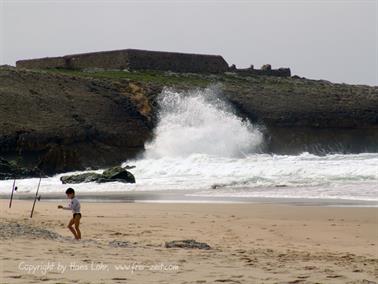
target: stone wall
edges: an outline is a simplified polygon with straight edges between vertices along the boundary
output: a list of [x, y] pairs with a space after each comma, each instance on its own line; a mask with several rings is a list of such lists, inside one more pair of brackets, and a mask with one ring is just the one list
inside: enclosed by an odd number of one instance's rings
[[260, 68], [262, 69], [254, 69], [253, 64], [250, 68], [242, 69], [237, 69], [235, 65], [229, 66], [222, 56], [216, 55], [190, 54], [184, 53], [153, 51], [130, 49], [118, 50], [68, 55], [61, 57], [56, 57], [25, 60], [21, 60], [16, 62], [17, 67], [29, 69], [40, 69], [59, 68], [83, 70], [88, 69], [121, 70], [127, 69], [130, 70], [149, 70], [170, 71], [180, 73], [223, 73], [228, 71], [247, 76], [252, 75], [261, 75], [287, 77], [291, 77], [291, 72], [289, 68], [272, 69], [268, 63]]
[[290, 68], [283, 68], [273, 69], [272, 70], [271, 65], [267, 64], [261, 67], [261, 69], [254, 69], [253, 65], [249, 68], [241, 69], [237, 69], [234, 65], [229, 68], [229, 71], [234, 72], [240, 75], [248, 76], [253, 75], [263, 75], [268, 76], [285, 77], [289, 77], [291, 76], [291, 72]]
[[39, 69], [60, 68], [65, 68], [66, 66], [66, 62], [64, 58], [62, 57], [47, 57], [45, 58], [34, 59], [26, 60], [20, 60], [16, 62], [16, 66], [19, 68], [32, 69]]
[[67, 69], [96, 69], [96, 68], [108, 70], [111, 69], [120, 70], [127, 69], [128, 65], [128, 54], [127, 50], [118, 50], [114, 51], [97, 52], [89, 53], [71, 55], [68, 55], [63, 57], [65, 60]]
[[124, 50], [108, 51], [69, 55], [61, 57], [35, 59], [27, 60], [21, 60], [16, 62], [16, 66], [21, 68], [34, 69], [64, 68], [69, 69], [112, 69], [121, 70], [125, 69], [134, 70], [156, 70], [189, 73], [222, 73], [228, 70], [228, 65], [222, 56], [212, 55], [189, 54], [181, 53], [152, 51], [129, 49]]
[[214, 55], [189, 54], [153, 51], [135, 50], [131, 49], [128, 50], [129, 68], [131, 70], [144, 70], [142, 69], [168, 71], [188, 73], [222, 73], [228, 71], [228, 65], [222, 56]]
[[236, 72], [241, 75], [247, 75], [245, 76], [252, 75], [259, 75], [272, 76], [285, 77], [289, 77], [291, 76], [291, 72], [289, 68], [278, 68], [280, 69], [263, 70], [259, 69], [255, 69], [251, 70], [247, 69], [237, 70]]

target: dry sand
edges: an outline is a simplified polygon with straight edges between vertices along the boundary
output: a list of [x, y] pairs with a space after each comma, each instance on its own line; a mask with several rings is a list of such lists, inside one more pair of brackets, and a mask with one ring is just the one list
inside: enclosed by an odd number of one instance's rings
[[[66, 226], [72, 212], [55, 209], [59, 203], [43, 201], [37, 203], [34, 218], [29, 218], [32, 201], [15, 200], [10, 210], [6, 200], [1, 200], [1, 268], [0, 283], [216, 283], [376, 283], [378, 276], [378, 208], [299, 206], [276, 204], [163, 204], [129, 203], [82, 203], [82, 241], [73, 241]], [[163, 244], [167, 241], [190, 239], [209, 244], [213, 249], [209, 250], [175, 248], [165, 248]]]

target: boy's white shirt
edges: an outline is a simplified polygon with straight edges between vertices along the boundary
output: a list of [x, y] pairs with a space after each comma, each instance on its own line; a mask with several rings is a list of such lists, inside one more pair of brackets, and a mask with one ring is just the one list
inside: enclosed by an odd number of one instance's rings
[[80, 213], [80, 204], [79, 200], [75, 197], [73, 198], [72, 198], [68, 206], [69, 207], [64, 207], [61, 209], [68, 210], [73, 210], [71, 211], [75, 214], [76, 213]]

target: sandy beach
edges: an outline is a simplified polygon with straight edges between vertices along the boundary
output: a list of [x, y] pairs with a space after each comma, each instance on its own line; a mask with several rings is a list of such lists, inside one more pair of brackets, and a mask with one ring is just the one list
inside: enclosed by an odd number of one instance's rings
[[[71, 216], [69, 211], [57, 210], [58, 201], [42, 201], [37, 203], [34, 218], [29, 218], [32, 200], [15, 200], [10, 210], [7, 200], [1, 200], [1, 283], [91, 283], [374, 283], [378, 281], [378, 208], [299, 206], [279, 204], [210, 204], [82, 203], [82, 241], [74, 241], [66, 226]], [[166, 248], [165, 242], [189, 239], [207, 243], [212, 249]]]

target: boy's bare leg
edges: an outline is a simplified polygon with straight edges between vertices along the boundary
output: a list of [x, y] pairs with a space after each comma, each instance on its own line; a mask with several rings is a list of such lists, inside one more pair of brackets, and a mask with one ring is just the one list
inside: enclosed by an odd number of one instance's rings
[[79, 239], [81, 239], [81, 232], [79, 228], [80, 224], [80, 221], [81, 217], [77, 215], [76, 215], [74, 219], [74, 223], [77, 237]]
[[72, 226], [74, 225], [74, 218], [72, 218], [69, 223], [67, 227], [69, 228], [69, 229], [73, 234], [75, 238], [75, 239], [79, 239], [78, 238], [77, 234], [75, 230]]

